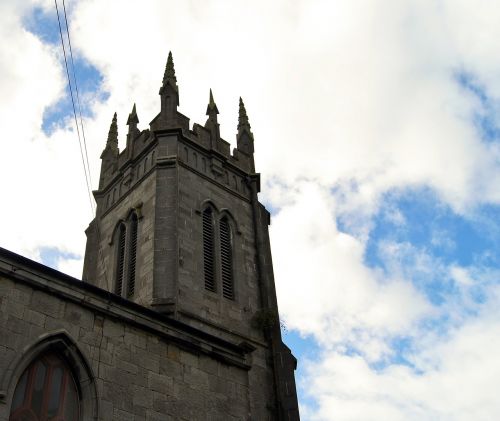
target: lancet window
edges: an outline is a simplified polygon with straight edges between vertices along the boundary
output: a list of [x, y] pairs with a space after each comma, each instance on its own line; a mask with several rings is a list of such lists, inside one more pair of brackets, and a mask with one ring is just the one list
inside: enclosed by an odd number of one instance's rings
[[41, 356], [31, 363], [21, 376], [14, 392], [9, 421], [23, 421], [27, 420], [34, 421], [50, 420], [59, 421], [80, 421], [79, 397], [74, 378], [67, 364], [55, 354], [49, 353]]
[[209, 206], [204, 209], [202, 216], [204, 275], [205, 289], [214, 292], [220, 292], [224, 298], [231, 299], [235, 298], [234, 284], [233, 261], [234, 256], [233, 247], [233, 238], [231, 224], [226, 214], [216, 220], [215, 211]]
[[116, 260], [115, 269], [115, 289], [115, 294], [129, 298], [133, 297], [135, 293], [136, 279], [137, 250], [138, 240], [138, 216], [134, 210], [125, 221], [121, 221], [115, 231], [115, 237], [114, 239]]
[[203, 247], [204, 269], [204, 275], [205, 289], [216, 292], [215, 276], [214, 235], [214, 227], [213, 212], [211, 208], [207, 207], [203, 212]]

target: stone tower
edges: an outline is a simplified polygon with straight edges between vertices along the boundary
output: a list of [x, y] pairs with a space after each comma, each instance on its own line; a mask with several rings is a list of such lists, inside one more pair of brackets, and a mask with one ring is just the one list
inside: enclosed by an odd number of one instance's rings
[[189, 119], [178, 111], [179, 91], [172, 56], [170, 52], [159, 92], [161, 103], [160, 112], [145, 130], [138, 129], [139, 119], [135, 104], [127, 120], [128, 130], [125, 150], [119, 152], [117, 115], [113, 117], [105, 147], [101, 155], [102, 164], [98, 190], [94, 194], [97, 204], [96, 216], [87, 229], [87, 243], [82, 280], [165, 315], [182, 324], [245, 349], [251, 357], [246, 379], [248, 390], [249, 420], [299, 420], [294, 374], [296, 360], [282, 341], [279, 320], [268, 230], [271, 215], [258, 200], [260, 177], [254, 170], [254, 138], [244, 104], [240, 97], [236, 148], [231, 152], [229, 143], [221, 138], [217, 116], [219, 112], [211, 90], [206, 113], [208, 117], [204, 125], [195, 124], [190, 128]]

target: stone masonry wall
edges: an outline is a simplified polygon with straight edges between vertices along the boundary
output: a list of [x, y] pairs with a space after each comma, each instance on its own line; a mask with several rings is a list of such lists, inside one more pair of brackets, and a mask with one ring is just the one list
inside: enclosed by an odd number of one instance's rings
[[[81, 304], [61, 298], [59, 293], [35, 289], [31, 285], [4, 277], [0, 277], [0, 344], [0, 379], [6, 387], [6, 396], [0, 398], [0, 421], [7, 421], [13, 390], [18, 379], [7, 382], [20, 355], [41, 337], [54, 332], [66, 332], [89, 362], [95, 379], [100, 420], [106, 421], [173, 420], [222, 420], [226, 421], [270, 419], [264, 402], [250, 402], [249, 381], [248, 371], [217, 360], [202, 354], [190, 352], [145, 329], [124, 320], [91, 310], [82, 303], [95, 301], [96, 297], [87, 297], [80, 291], [66, 290], [66, 294], [73, 294], [81, 300]], [[125, 313], [125, 309], [115, 305], [114, 314]], [[264, 369], [256, 366], [256, 372]]]
[[[208, 177], [204, 177], [179, 164], [179, 229], [179, 250], [182, 262], [179, 272], [179, 292], [182, 296], [180, 301], [181, 309], [197, 315], [207, 320], [248, 336], [260, 337], [251, 328], [251, 320], [254, 314], [260, 307], [259, 287], [257, 281], [255, 261], [256, 253], [253, 230], [252, 211], [250, 203], [222, 188]], [[235, 296], [233, 300], [222, 297], [220, 261], [216, 260], [216, 292], [208, 291], [204, 287], [202, 216], [202, 206], [208, 199], [215, 208], [214, 217], [217, 222], [228, 211], [232, 237], [233, 279]], [[216, 249], [216, 259], [220, 257]], [[216, 237], [216, 248], [219, 241]]]
[[97, 279], [88, 281], [102, 288], [114, 292], [116, 275], [116, 244], [112, 243], [112, 233], [120, 220], [125, 218], [135, 205], [140, 205], [140, 217], [138, 222], [137, 267], [135, 286], [135, 294], [131, 299], [135, 302], [148, 306], [151, 304], [153, 285], [153, 229], [154, 221], [156, 174], [154, 171], [147, 172], [111, 207], [98, 220], [101, 235], [97, 259]]

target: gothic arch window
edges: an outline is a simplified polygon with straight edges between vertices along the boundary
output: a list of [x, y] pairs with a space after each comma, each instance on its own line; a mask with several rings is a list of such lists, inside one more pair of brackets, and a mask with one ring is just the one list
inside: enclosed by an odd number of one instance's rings
[[203, 242], [204, 275], [205, 289], [215, 292], [216, 291], [215, 272], [214, 231], [214, 224], [213, 211], [211, 207], [206, 207], [203, 212], [202, 220]]
[[230, 300], [235, 300], [234, 267], [234, 232], [239, 232], [231, 215], [228, 211], [223, 209], [220, 213], [215, 207], [208, 203], [202, 208], [203, 258], [204, 284], [206, 290], [218, 293], [223, 297]]
[[115, 293], [118, 295], [122, 295], [124, 278], [125, 264], [126, 238], [126, 228], [125, 223], [121, 222], [118, 229], [117, 247], [117, 257], [116, 270]]
[[67, 364], [54, 353], [49, 352], [35, 359], [26, 369], [18, 382], [13, 396], [9, 421], [79, 421], [81, 412], [79, 395], [74, 378]]
[[219, 222], [219, 236], [220, 258], [222, 289], [222, 296], [229, 299], [234, 299], [233, 267], [233, 244], [231, 227], [227, 216], [223, 216]]
[[115, 276], [114, 274], [115, 283], [114, 292], [118, 295], [128, 298], [134, 297], [136, 286], [136, 273], [138, 238], [138, 224], [139, 218], [136, 211], [132, 211], [127, 218], [118, 224], [113, 237], [113, 242], [115, 249]]
[[134, 295], [135, 289], [136, 264], [137, 256], [137, 240], [138, 222], [137, 213], [133, 212], [130, 219], [130, 223], [129, 250], [129, 262], [128, 273], [127, 292], [127, 296], [130, 297]]

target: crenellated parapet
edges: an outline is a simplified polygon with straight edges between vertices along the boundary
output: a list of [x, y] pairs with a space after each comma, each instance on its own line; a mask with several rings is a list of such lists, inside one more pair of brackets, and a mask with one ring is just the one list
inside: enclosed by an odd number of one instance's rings
[[102, 162], [99, 189], [94, 193], [101, 214], [108, 210], [136, 184], [149, 174], [156, 165], [158, 139], [168, 134], [176, 133], [178, 143], [175, 150], [169, 150], [168, 155], [175, 158], [180, 165], [187, 166], [214, 182], [238, 195], [248, 196], [247, 177], [255, 173], [253, 137], [245, 107], [240, 97], [239, 104], [239, 115], [236, 138], [237, 146], [231, 153], [230, 143], [221, 138], [217, 116], [219, 112], [211, 89], [206, 114], [208, 118], [204, 125], [194, 123], [191, 129], [189, 119], [177, 110], [179, 103], [179, 90], [172, 55], [169, 54], [160, 91], [161, 105], [160, 113], [150, 122], [150, 129], [140, 130], [138, 126], [139, 122], [136, 104], [134, 104], [126, 123], [128, 127], [125, 149], [120, 152], [118, 148], [118, 121], [115, 113], [111, 124], [105, 149], [101, 156]]

